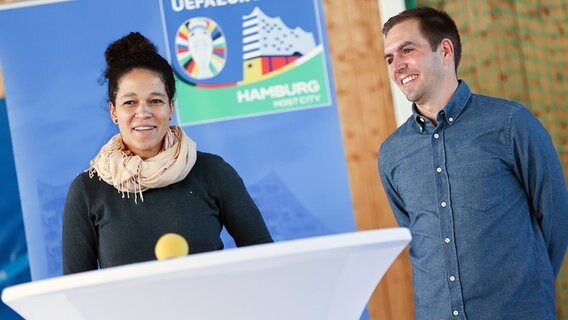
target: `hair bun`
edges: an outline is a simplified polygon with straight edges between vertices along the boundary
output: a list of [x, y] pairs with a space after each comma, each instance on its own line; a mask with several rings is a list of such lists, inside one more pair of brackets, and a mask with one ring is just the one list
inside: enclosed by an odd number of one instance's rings
[[105, 57], [108, 67], [111, 68], [116, 65], [119, 65], [129, 60], [130, 56], [141, 53], [145, 53], [158, 54], [156, 46], [148, 39], [138, 32], [132, 32], [127, 35], [117, 40], [109, 45], [105, 52]]
[[126, 74], [134, 69], [138, 68], [154, 72], [160, 77], [165, 86], [166, 92], [171, 101], [175, 95], [175, 80], [172, 68], [166, 59], [159, 54], [156, 46], [148, 39], [138, 32], [132, 32], [109, 44], [104, 54], [107, 64], [102, 77], [98, 80], [101, 85], [108, 80], [108, 93], [109, 101], [114, 104], [119, 88], [120, 79]]

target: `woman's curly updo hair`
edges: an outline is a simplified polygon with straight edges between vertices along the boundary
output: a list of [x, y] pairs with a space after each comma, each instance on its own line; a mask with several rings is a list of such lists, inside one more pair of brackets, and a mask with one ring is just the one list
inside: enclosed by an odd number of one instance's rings
[[161, 78], [164, 83], [167, 95], [170, 100], [174, 99], [175, 91], [175, 83], [172, 68], [164, 58], [158, 54], [156, 46], [149, 40], [141, 34], [137, 32], [132, 32], [127, 35], [111, 43], [107, 48], [105, 52], [105, 56], [107, 67], [104, 72], [104, 76], [108, 81], [108, 93], [109, 101], [115, 104], [116, 97], [118, 90], [118, 83], [123, 76], [134, 69], [146, 69], [157, 73]]

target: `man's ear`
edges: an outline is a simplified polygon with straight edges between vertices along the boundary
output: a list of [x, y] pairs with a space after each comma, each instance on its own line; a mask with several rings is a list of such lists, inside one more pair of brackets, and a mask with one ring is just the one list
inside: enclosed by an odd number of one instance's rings
[[439, 47], [441, 48], [442, 57], [444, 62], [444, 65], [453, 64], [454, 62], [454, 56], [455, 52], [454, 50], [454, 46], [451, 40], [447, 38], [443, 38], [441, 42]]

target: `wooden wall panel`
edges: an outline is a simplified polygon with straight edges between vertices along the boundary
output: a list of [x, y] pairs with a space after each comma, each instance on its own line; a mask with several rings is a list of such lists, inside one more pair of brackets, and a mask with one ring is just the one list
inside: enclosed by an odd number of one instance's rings
[[[351, 0], [324, 0], [324, 5], [339, 112], [355, 216], [356, 226], [360, 230], [397, 226], [380, 182], [377, 160], [379, 146], [396, 128], [389, 78], [383, 56], [383, 39], [378, 4], [377, 0], [357, 0], [357, 6]], [[410, 266], [406, 250], [393, 264], [377, 288], [369, 303], [369, 311], [371, 319], [392, 320], [412, 319], [414, 313]]]
[[3, 99], [5, 95], [3, 80], [2, 71], [1, 66], [0, 69], [0, 99]]

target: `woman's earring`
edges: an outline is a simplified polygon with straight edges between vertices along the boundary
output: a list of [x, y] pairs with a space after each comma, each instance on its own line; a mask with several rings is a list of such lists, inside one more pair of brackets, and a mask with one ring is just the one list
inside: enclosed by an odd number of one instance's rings
[[118, 124], [118, 119], [114, 118], [114, 119], [111, 120], [116, 124]]

